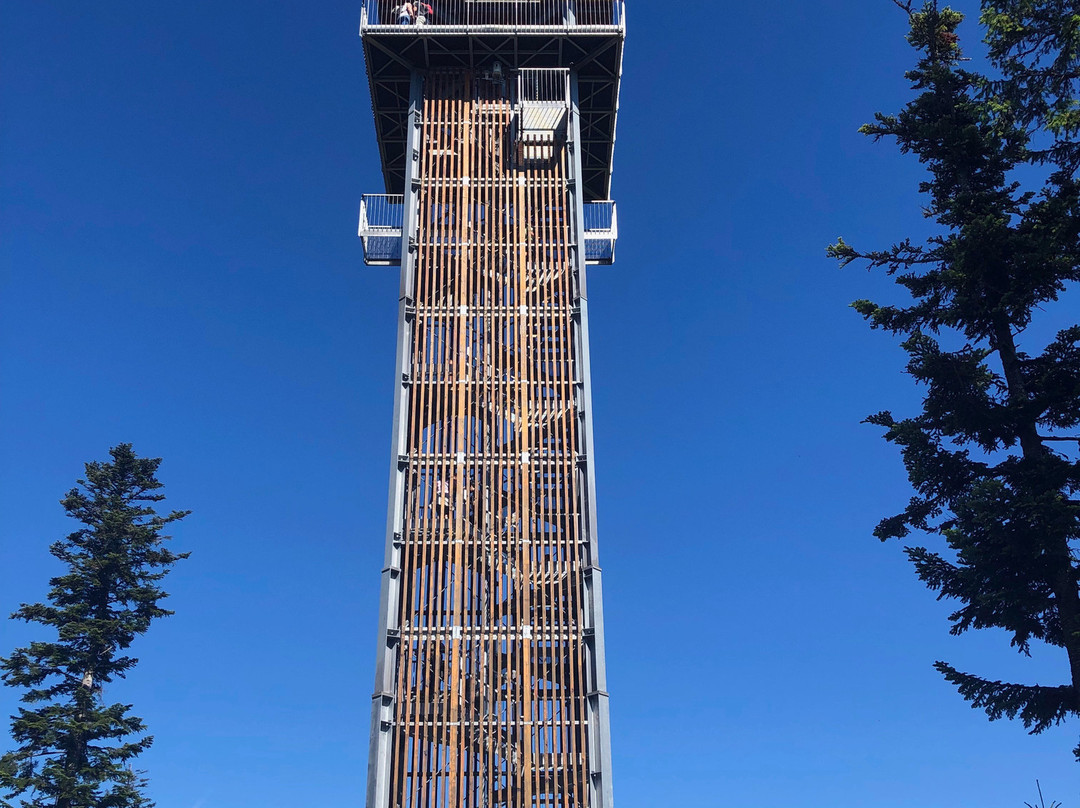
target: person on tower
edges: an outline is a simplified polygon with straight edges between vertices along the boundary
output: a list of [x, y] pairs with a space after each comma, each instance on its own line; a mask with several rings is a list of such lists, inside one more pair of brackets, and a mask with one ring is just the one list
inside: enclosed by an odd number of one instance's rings
[[416, 25], [422, 25], [434, 22], [433, 21], [433, 7], [428, 3], [421, 0], [416, 4]]
[[406, 0], [393, 8], [391, 13], [400, 25], [408, 25], [412, 23], [414, 15], [414, 9], [410, 1]]

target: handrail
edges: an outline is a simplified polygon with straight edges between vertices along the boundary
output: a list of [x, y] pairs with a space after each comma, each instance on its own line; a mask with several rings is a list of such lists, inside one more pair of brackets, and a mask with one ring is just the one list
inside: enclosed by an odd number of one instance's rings
[[404, 198], [402, 194], [363, 194], [361, 200], [359, 235], [383, 235], [391, 231], [396, 231], [399, 235], [403, 222], [403, 206]]
[[616, 203], [610, 200], [584, 202], [584, 226], [586, 234], [591, 233], [600, 233], [609, 234], [613, 238], [617, 238], [618, 232], [617, 222]]
[[610, 200], [586, 202], [583, 204], [585, 256], [588, 263], [612, 264], [614, 260], [615, 248], [618, 236], [617, 212], [615, 202]]
[[363, 194], [361, 200], [358, 233], [362, 241], [366, 263], [373, 265], [394, 265], [400, 263], [401, 253], [401, 237], [403, 225], [404, 197], [400, 194]]
[[588, 27], [622, 27], [624, 20], [624, 5], [622, 0], [363, 0], [361, 28], [404, 29], [424, 26], [450, 29], [500, 27], [520, 28], [524, 27], [565, 28]]

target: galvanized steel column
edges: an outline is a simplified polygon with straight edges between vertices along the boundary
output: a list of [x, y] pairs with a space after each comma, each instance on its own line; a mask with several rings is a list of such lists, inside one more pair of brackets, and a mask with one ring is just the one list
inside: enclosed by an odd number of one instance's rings
[[384, 560], [381, 583], [375, 683], [372, 706], [366, 808], [390, 808], [390, 763], [396, 690], [397, 659], [400, 640], [399, 616], [401, 559], [406, 481], [406, 469], [402, 461], [407, 445], [406, 422], [409, 409], [410, 381], [409, 376], [413, 352], [413, 300], [417, 254], [416, 243], [419, 136], [421, 121], [423, 80], [415, 71], [411, 80], [406, 159], [407, 180], [404, 197], [394, 406], [388, 510]]
[[590, 771], [590, 808], [613, 808], [610, 738], [609, 695], [607, 691], [601, 569], [598, 552], [593, 428], [586, 272], [584, 217], [581, 168], [581, 139], [577, 72], [570, 72], [570, 116], [568, 128], [570, 176], [569, 189], [573, 207], [574, 231], [573, 235], [576, 315], [574, 322], [578, 378], [578, 415], [581, 425], [582, 444], [579, 448], [579, 468], [583, 505], [581, 512], [583, 541], [585, 548], [585, 583], [587, 600], [584, 618], [590, 680], [588, 684]]

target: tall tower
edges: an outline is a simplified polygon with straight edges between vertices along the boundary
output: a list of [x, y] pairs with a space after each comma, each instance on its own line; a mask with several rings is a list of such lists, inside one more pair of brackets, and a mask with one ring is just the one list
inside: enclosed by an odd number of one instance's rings
[[585, 265], [612, 263], [617, 232], [614, 203], [608, 201], [624, 31], [622, 0], [420, 0], [364, 0], [361, 30], [386, 192], [362, 197], [360, 229], [367, 264], [401, 266], [392, 464], [371, 733], [366, 808], [612, 808], [610, 740], [606, 685], [601, 579], [597, 547]]

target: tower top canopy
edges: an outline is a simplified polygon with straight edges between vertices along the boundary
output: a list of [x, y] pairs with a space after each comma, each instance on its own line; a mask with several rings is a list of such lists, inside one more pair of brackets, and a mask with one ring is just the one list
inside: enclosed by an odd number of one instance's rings
[[578, 109], [581, 124], [582, 178], [586, 200], [603, 200], [609, 197], [625, 24], [623, 0], [364, 0], [360, 31], [362, 37], [386, 192], [401, 193], [404, 183], [405, 136], [411, 73], [450, 68], [490, 71], [515, 71], [522, 68], [558, 67], [571, 68], [577, 73]]

